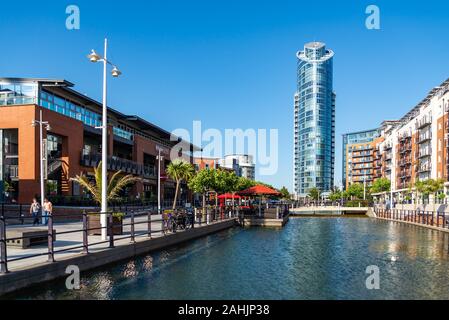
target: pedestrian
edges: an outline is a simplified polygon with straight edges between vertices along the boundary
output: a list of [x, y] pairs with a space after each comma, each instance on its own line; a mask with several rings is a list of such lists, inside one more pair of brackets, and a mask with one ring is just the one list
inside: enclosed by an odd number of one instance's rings
[[48, 217], [52, 215], [52, 204], [46, 197], [44, 200], [43, 209], [42, 220], [42, 224], [48, 225], [48, 221], [49, 219]]
[[39, 215], [40, 207], [39, 203], [38, 203], [36, 198], [33, 198], [33, 201], [30, 207], [30, 213], [34, 219], [33, 220], [33, 226], [35, 225], [39, 225]]

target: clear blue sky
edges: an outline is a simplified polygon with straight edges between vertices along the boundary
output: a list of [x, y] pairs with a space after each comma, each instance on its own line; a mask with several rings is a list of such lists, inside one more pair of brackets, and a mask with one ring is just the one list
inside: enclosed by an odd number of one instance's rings
[[[365, 28], [365, 9], [371, 1], [245, 1], [241, 0], [139, 1], [78, 1], [73, 2], [57, 1], [3, 1], [0, 22], [3, 37], [0, 64], [0, 76], [65, 78], [75, 83], [78, 90], [96, 99], [101, 99], [101, 68], [86, 61], [85, 56], [93, 47], [102, 52], [102, 41], [106, 35], [110, 41], [110, 57], [123, 70], [124, 78], [110, 81], [109, 104], [124, 113], [137, 114], [169, 130], [192, 127], [192, 120], [201, 120], [204, 128], [279, 128], [280, 150], [278, 175], [262, 178], [267, 182], [292, 188], [293, 96], [296, 84], [296, 52], [308, 41], [323, 41], [336, 53], [334, 64], [334, 88], [337, 93], [337, 124], [336, 181], [341, 180], [341, 133], [375, 127], [383, 120], [399, 118], [421, 100], [431, 88], [449, 77], [449, 3], [445, 1], [374, 1], [381, 9], [381, 31], [371, 31]], [[81, 30], [69, 32], [65, 27], [65, 7], [70, 4], [77, 4], [81, 11]]]

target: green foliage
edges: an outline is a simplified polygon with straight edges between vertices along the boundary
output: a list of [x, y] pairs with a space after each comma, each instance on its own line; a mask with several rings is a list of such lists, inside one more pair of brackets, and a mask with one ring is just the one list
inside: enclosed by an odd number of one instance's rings
[[333, 188], [329, 197], [330, 200], [333, 201], [337, 201], [342, 199], [343, 197], [343, 192], [337, 188]]
[[179, 191], [180, 182], [184, 181], [188, 182], [195, 174], [195, 170], [193, 166], [189, 163], [181, 159], [174, 159], [167, 167], [167, 175], [171, 178], [176, 181], [176, 188], [175, 195], [173, 203], [173, 211], [176, 207], [176, 204]]
[[369, 201], [367, 200], [350, 200], [345, 203], [345, 207], [353, 208], [358, 207], [368, 207], [369, 205]]
[[358, 183], [353, 183], [355, 184], [351, 184], [346, 191], [347, 198], [352, 199], [363, 199], [364, 190], [364, 186], [362, 184]]
[[282, 187], [279, 191], [281, 195], [282, 199], [290, 200], [291, 199], [291, 195], [288, 189], [284, 186], [285, 187]]
[[[69, 180], [76, 182], [88, 192], [91, 194], [95, 202], [101, 205], [102, 199], [102, 163], [100, 162], [94, 170], [95, 182], [91, 182], [83, 173]], [[118, 171], [112, 175], [109, 181], [107, 189], [107, 202], [112, 201], [118, 199], [121, 191], [127, 186], [136, 182], [141, 179], [132, 175], [127, 175], [123, 176], [122, 172]]]
[[256, 182], [252, 180], [248, 179], [244, 177], [239, 177], [238, 184], [238, 191], [241, 191], [255, 186], [256, 184]]
[[313, 188], [309, 190], [309, 192], [308, 196], [313, 200], [319, 200], [320, 196], [320, 190], [317, 188]]
[[192, 177], [188, 183], [189, 188], [194, 192], [204, 194], [211, 191], [216, 191], [216, 181], [217, 169], [203, 169], [199, 171], [196, 175]]
[[376, 193], [389, 192], [391, 187], [391, 182], [389, 179], [385, 178], [382, 178], [375, 180], [371, 188], [371, 193]]

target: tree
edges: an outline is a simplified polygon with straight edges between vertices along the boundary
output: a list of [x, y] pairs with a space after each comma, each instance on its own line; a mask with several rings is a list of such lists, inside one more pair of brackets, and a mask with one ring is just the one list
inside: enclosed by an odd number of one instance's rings
[[234, 206], [234, 197], [236, 192], [240, 191], [240, 177], [239, 177], [233, 172], [224, 171], [225, 173], [223, 177], [224, 178], [225, 186], [226, 186], [224, 192], [226, 193], [228, 192], [232, 194], [232, 206]]
[[349, 199], [350, 198], [352, 200], [356, 199], [361, 200], [359, 199], [363, 199], [364, 190], [364, 186], [360, 183], [354, 183], [349, 186], [346, 192]]
[[[95, 169], [94, 167], [94, 173], [95, 181], [91, 182], [84, 173], [82, 173], [74, 178], [69, 179], [76, 182], [88, 192], [92, 195], [94, 201], [101, 205], [102, 199], [102, 163], [101, 161]], [[118, 198], [121, 191], [127, 186], [136, 182], [141, 179], [132, 175], [127, 175], [123, 176], [122, 171], [116, 171], [109, 180], [106, 197], [108, 202], [112, 201]]]
[[376, 193], [389, 192], [391, 187], [391, 182], [389, 179], [385, 178], [380, 178], [376, 180], [375, 180], [371, 188], [371, 193]]
[[437, 194], [444, 190], [444, 185], [445, 181], [443, 179], [439, 179], [433, 180], [435, 179], [430, 179], [426, 181], [428, 186], [427, 187], [429, 193], [433, 195], [433, 197], [434, 213], [436, 210], [436, 204]]
[[417, 199], [420, 195], [422, 198], [423, 201], [425, 199], [423, 198], [429, 195], [429, 193], [427, 181], [425, 181], [417, 180], [415, 183], [415, 189], [417, 197]]
[[320, 190], [318, 188], [314, 187], [309, 190], [309, 192], [308, 196], [313, 200], [319, 200], [320, 196]]
[[167, 167], [167, 175], [171, 178], [176, 181], [176, 186], [175, 195], [172, 208], [174, 210], [176, 207], [177, 200], [179, 191], [179, 187], [182, 181], [188, 182], [193, 176], [195, 172], [194, 167], [189, 163], [181, 159], [176, 159], [170, 163]]
[[256, 182], [252, 180], [248, 179], [244, 177], [239, 177], [238, 182], [238, 191], [241, 191], [252, 187], [256, 185]]
[[199, 171], [196, 175], [192, 177], [188, 183], [189, 188], [194, 192], [202, 194], [203, 198], [203, 209], [206, 205], [206, 194], [211, 191], [215, 191], [216, 185], [216, 175], [217, 170], [207, 168], [209, 169], [203, 169]]
[[337, 188], [333, 188], [330, 193], [329, 198], [332, 201], [338, 201], [342, 199], [343, 197], [343, 192]]
[[284, 186], [285, 187], [282, 187], [279, 191], [281, 195], [282, 199], [290, 200], [291, 199], [291, 195], [288, 189]]

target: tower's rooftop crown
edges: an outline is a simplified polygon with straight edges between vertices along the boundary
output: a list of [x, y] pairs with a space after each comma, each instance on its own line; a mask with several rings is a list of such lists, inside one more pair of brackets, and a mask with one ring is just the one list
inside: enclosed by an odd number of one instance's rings
[[310, 42], [306, 44], [305, 43], [305, 48], [314, 49], [318, 49], [324, 47], [325, 47], [325, 43], [319, 42]]

